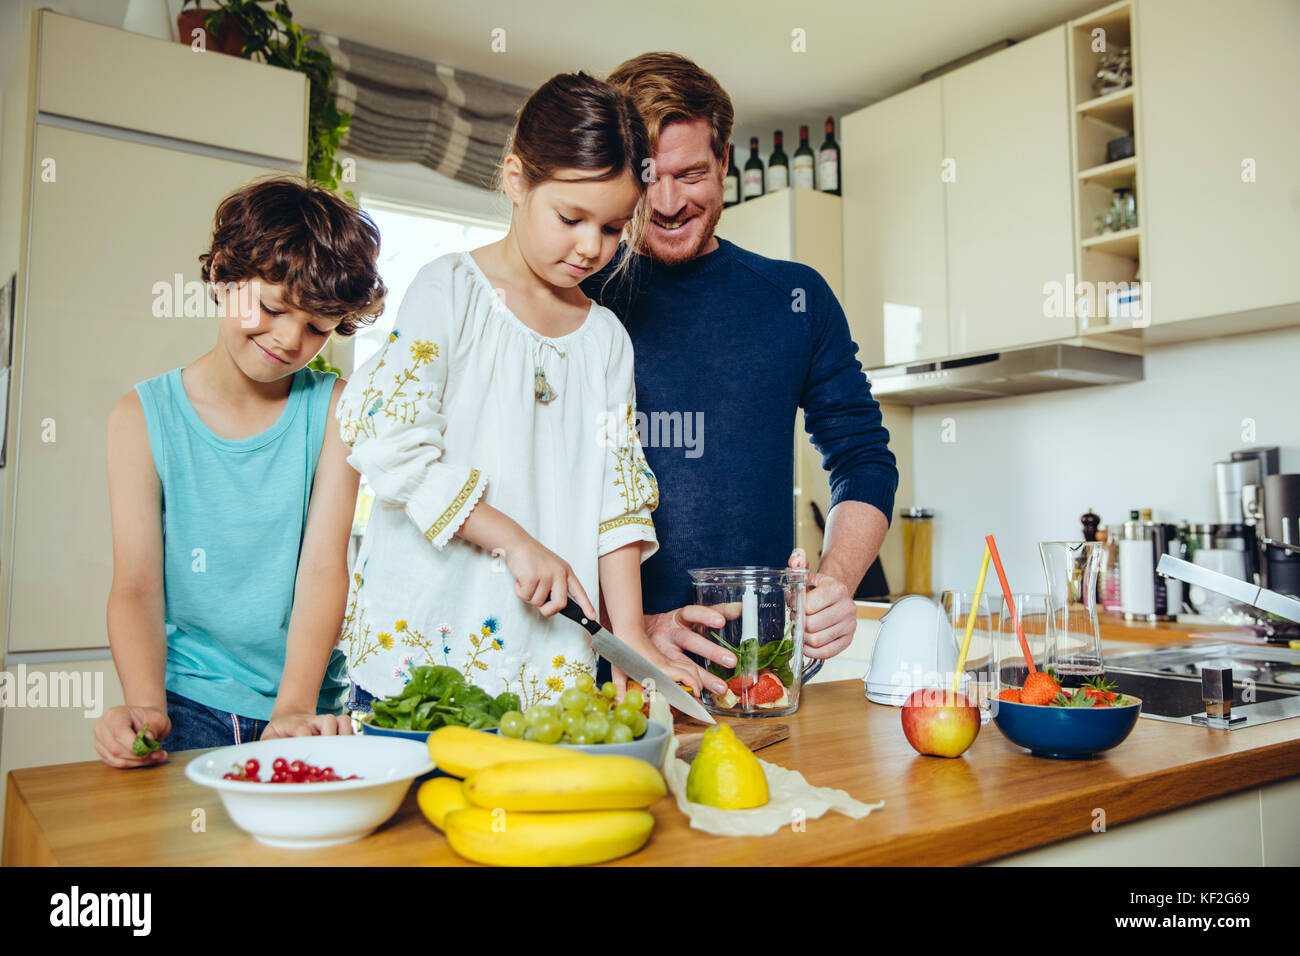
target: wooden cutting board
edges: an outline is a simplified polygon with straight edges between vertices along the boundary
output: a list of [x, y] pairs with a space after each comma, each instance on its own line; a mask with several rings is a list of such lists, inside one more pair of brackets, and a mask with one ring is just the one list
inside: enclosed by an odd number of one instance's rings
[[[754, 752], [789, 738], [789, 724], [773, 723], [769, 720], [740, 720], [733, 722], [728, 722], [737, 738]], [[677, 758], [690, 763], [698, 751], [704, 733], [709, 725], [687, 718], [674, 722], [674, 733], [678, 743]]]

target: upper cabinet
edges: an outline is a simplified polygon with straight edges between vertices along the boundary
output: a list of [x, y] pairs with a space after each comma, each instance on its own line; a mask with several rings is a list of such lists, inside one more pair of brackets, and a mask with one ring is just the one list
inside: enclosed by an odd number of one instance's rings
[[1075, 335], [1075, 319], [1066, 309], [1048, 318], [1043, 284], [1065, 281], [1073, 266], [1064, 26], [844, 117], [843, 123], [846, 307], [869, 368], [1029, 344]]
[[[1136, 6], [1135, 69], [1140, 96], [1143, 232], [1151, 300], [1150, 319], [1158, 338], [1163, 327], [1193, 319], [1270, 309], [1278, 322], [1300, 317], [1300, 120], [1300, 4], [1293, 0], [1253, 0], [1248, 4], [1226, 4], [1217, 0], [1139, 0]], [[1222, 323], [1199, 322], [1208, 334], [1256, 325], [1269, 317], [1236, 315]]]
[[1071, 198], [1068, 178], [1070, 137], [1066, 109], [1065, 26], [1061, 26], [942, 77], [944, 148], [950, 163], [944, 185], [947, 215], [949, 354], [985, 352], [1074, 336], [1076, 322], [1070, 309], [1052, 306], [1043, 286], [1049, 283], [1065, 284], [1073, 267]]
[[845, 306], [868, 367], [963, 356], [1069, 339], [1131, 350], [1148, 341], [1201, 337], [1294, 324], [1300, 317], [1300, 126], [1292, 117], [1300, 101], [1300, 7], [1294, 0], [1256, 0], [1244, 11], [1218, 0], [1123, 0], [843, 117]]
[[842, 127], [845, 310], [866, 368], [942, 356], [949, 351], [945, 237], [944, 185], [940, 178], [944, 156], [940, 80], [934, 80], [844, 117]]

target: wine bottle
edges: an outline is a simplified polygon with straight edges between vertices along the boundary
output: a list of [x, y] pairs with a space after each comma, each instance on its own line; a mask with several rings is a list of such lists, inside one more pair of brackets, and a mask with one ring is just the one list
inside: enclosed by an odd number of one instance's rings
[[821, 191], [837, 195], [841, 195], [840, 170], [840, 148], [834, 137], [834, 118], [828, 115], [825, 126], [826, 138], [818, 151], [818, 183], [817, 188]]
[[774, 146], [768, 162], [766, 182], [766, 191], [771, 192], [789, 187], [789, 166], [787, 157], [782, 148], [782, 132], [778, 129], [774, 134]]
[[793, 157], [793, 183], [796, 188], [814, 189], [814, 175], [815, 162], [814, 155], [809, 145], [808, 132], [808, 126], [800, 126], [800, 144]]
[[740, 184], [741, 178], [740, 173], [734, 162], [734, 144], [728, 144], [728, 163], [723, 183], [723, 190], [724, 208], [738, 204], [741, 200], [740, 191]]
[[750, 156], [744, 168], [743, 181], [743, 193], [745, 201], [765, 194], [764, 186], [765, 176], [764, 165], [758, 154], [758, 137], [750, 137]]

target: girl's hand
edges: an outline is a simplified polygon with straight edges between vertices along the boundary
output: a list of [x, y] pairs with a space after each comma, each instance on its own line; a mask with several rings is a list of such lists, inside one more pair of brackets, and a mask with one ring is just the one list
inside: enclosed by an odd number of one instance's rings
[[538, 608], [544, 617], [552, 616], [564, 608], [571, 594], [589, 619], [599, 620], [596, 611], [569, 564], [529, 535], [523, 535], [520, 541], [512, 547], [505, 549], [505, 563], [516, 581], [515, 592], [520, 599]]
[[125, 769], [149, 766], [166, 762], [168, 755], [166, 750], [156, 750], [141, 757], [134, 754], [132, 746], [136, 736], [142, 728], [148, 725], [148, 735], [161, 742], [170, 731], [170, 720], [165, 710], [153, 707], [124, 705], [108, 708], [94, 727], [94, 748], [108, 766]]
[[[623, 634], [617, 635], [623, 642], [661, 670], [666, 675], [675, 682], [688, 685], [692, 694], [699, 698], [703, 683], [699, 667], [687, 659], [678, 660], [670, 659], [657, 649], [643, 631], [636, 634]], [[619, 703], [625, 698], [628, 676], [618, 668], [611, 664], [612, 680], [616, 688], [616, 698]]]

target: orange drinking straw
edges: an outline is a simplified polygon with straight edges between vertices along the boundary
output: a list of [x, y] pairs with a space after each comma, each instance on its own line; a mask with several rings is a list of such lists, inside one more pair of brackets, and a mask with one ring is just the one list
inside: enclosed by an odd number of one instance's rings
[[1037, 669], [1029, 649], [1015, 606], [1014, 601], [996, 545], [994, 537], [991, 533], [985, 538], [1004, 596], [1004, 602], [1009, 610], [1023, 652], [1029, 668], [1029, 673], [1036, 673]]
[[958, 694], [961, 680], [970, 645], [990, 559], [990, 550], [986, 543], [986, 548], [983, 555], [976, 587], [967, 621], [965, 633], [955, 670], [952, 688], [954, 698]]

